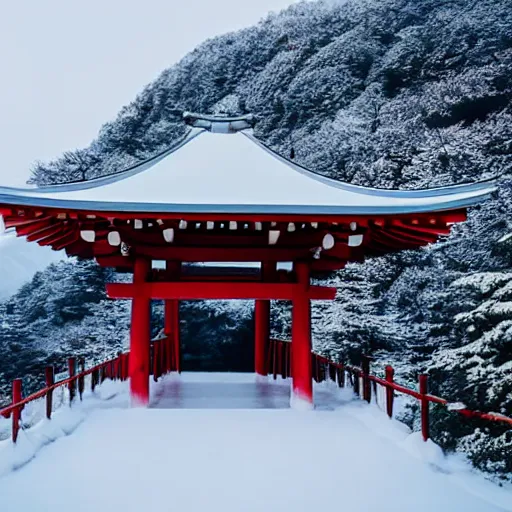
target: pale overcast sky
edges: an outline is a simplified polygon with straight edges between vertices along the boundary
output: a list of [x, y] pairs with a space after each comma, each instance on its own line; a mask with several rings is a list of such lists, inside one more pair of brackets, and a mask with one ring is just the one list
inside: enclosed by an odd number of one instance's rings
[[[1, 60], [0, 91], [0, 185], [22, 186], [28, 178], [31, 164], [36, 160], [48, 160], [56, 157], [66, 150], [88, 145], [104, 122], [115, 117], [122, 106], [130, 102], [145, 85], [207, 38], [255, 24], [270, 11], [278, 11], [295, 2], [291, 0], [89, 0], [79, 2], [69, 0], [0, 0], [0, 56]], [[13, 292], [35, 272], [63, 255], [12, 236], [0, 236], [0, 298]]]
[[1, 75], [0, 84], [0, 146], [1, 154], [0, 185], [22, 185], [28, 177], [30, 165], [36, 160], [49, 160], [66, 150], [87, 145], [94, 137], [102, 124], [115, 116], [122, 106], [130, 102], [145, 85], [207, 38], [256, 23], [270, 11], [278, 11], [294, 2], [290, 0], [92, 0], [77, 2], [66, 0], [35, 0], [15, 1], [1, 0], [0, 34]]

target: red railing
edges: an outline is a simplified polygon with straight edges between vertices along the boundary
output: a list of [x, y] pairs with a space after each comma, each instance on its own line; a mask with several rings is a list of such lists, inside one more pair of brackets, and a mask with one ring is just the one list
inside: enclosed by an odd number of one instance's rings
[[[85, 386], [85, 377], [90, 375], [91, 390], [94, 391], [95, 387], [106, 379], [117, 380], [126, 380], [128, 376], [128, 353], [119, 353], [117, 357], [94, 366], [88, 369], [84, 368], [84, 359], [79, 361], [75, 358], [68, 358], [68, 367], [69, 377], [65, 379], [55, 382], [54, 366], [50, 366], [45, 369], [46, 387], [24, 398], [22, 394], [22, 379], [15, 379], [12, 384], [12, 401], [10, 405], [0, 410], [0, 416], [12, 419], [12, 441], [16, 442], [19, 432], [23, 408], [29, 403], [42, 398], [46, 398], [46, 417], [50, 420], [53, 409], [53, 394], [56, 389], [61, 388], [67, 389], [69, 396], [69, 403], [72, 404], [76, 396], [77, 392], [81, 401]], [[77, 374], [77, 365], [81, 370]]]
[[291, 343], [287, 341], [275, 339], [271, 339], [269, 343], [269, 349], [267, 355], [267, 366], [268, 374], [273, 376], [273, 379], [276, 380], [278, 375], [285, 379], [291, 376]]
[[428, 393], [428, 375], [424, 374], [419, 375], [418, 391], [402, 386], [394, 381], [394, 369], [388, 365], [385, 369], [385, 378], [380, 378], [370, 373], [370, 364], [371, 358], [364, 356], [361, 363], [361, 367], [357, 367], [334, 362], [317, 354], [313, 354], [313, 374], [316, 381], [320, 382], [329, 378], [341, 386], [345, 384], [347, 376], [355, 391], [360, 397], [370, 403], [372, 399], [372, 389], [377, 396], [377, 385], [382, 386], [385, 390], [386, 411], [389, 417], [393, 417], [393, 407], [395, 392], [413, 397], [420, 402], [421, 414], [421, 424], [422, 436], [425, 441], [430, 438], [430, 403], [438, 404], [444, 406], [449, 410], [457, 413], [467, 418], [476, 418], [505, 424], [512, 427], [512, 418], [500, 414], [469, 410], [463, 404], [450, 402], [450, 401]]
[[[96, 386], [106, 379], [115, 380], [126, 380], [128, 376], [129, 353], [118, 353], [116, 358], [98, 364], [86, 370], [84, 359], [68, 358], [68, 378], [55, 382], [54, 366], [50, 366], [45, 369], [46, 387], [24, 398], [22, 394], [22, 379], [15, 379], [12, 384], [12, 399], [11, 404], [0, 410], [0, 417], [12, 418], [12, 440], [16, 443], [20, 428], [22, 411], [27, 404], [42, 398], [46, 398], [46, 418], [51, 419], [53, 407], [53, 396], [55, 389], [64, 388], [68, 393], [70, 406], [75, 400], [77, 393], [81, 401], [85, 387], [85, 377], [91, 375], [90, 384], [92, 392]], [[175, 353], [169, 339], [165, 337], [151, 342], [150, 371], [156, 381], [162, 375], [176, 369]], [[80, 371], [77, 374], [77, 366]]]
[[[453, 404], [447, 400], [428, 393], [428, 375], [419, 375], [419, 392], [394, 382], [394, 369], [388, 365], [385, 370], [385, 379], [370, 374], [370, 357], [363, 357], [361, 367], [352, 366], [334, 362], [316, 353], [311, 353], [313, 377], [316, 382], [330, 380], [338, 383], [339, 387], [344, 387], [347, 381], [351, 384], [355, 393], [368, 402], [372, 400], [372, 390], [377, 395], [377, 384], [385, 389], [386, 411], [389, 417], [393, 417], [393, 408], [395, 392], [410, 396], [420, 401], [422, 433], [424, 440], [429, 439], [429, 404], [434, 403], [442, 405], [467, 418], [477, 418], [512, 425], [512, 419], [503, 415], [469, 410], [461, 404]], [[0, 410], [0, 416], [12, 419], [12, 440], [16, 442], [20, 426], [22, 410], [28, 403], [46, 397], [46, 418], [51, 419], [53, 405], [53, 392], [60, 387], [68, 390], [70, 406], [76, 397], [77, 391], [81, 401], [85, 386], [85, 377], [90, 375], [91, 390], [106, 379], [115, 380], [126, 380], [128, 376], [129, 353], [119, 353], [117, 357], [85, 370], [84, 359], [77, 362], [76, 358], [69, 358], [68, 363], [69, 377], [58, 382], [54, 382], [54, 367], [47, 367], [45, 371], [46, 387], [24, 398], [22, 394], [22, 379], [14, 379], [12, 386], [12, 401], [10, 405]], [[169, 338], [165, 337], [151, 342], [150, 371], [155, 381], [162, 375], [176, 370], [177, 364], [175, 352]], [[273, 339], [269, 343], [267, 362], [268, 373], [276, 380], [278, 375], [285, 379], [291, 376], [291, 342]], [[81, 370], [77, 374], [77, 363]]]
[[[394, 369], [390, 366], [386, 366], [384, 379], [370, 373], [370, 357], [362, 357], [361, 367], [352, 366], [334, 362], [316, 353], [312, 353], [312, 367], [313, 379], [317, 382], [328, 380], [338, 383], [343, 388], [348, 381], [358, 396], [370, 403], [372, 399], [372, 391], [377, 396], [377, 384], [385, 388], [385, 409], [388, 416], [393, 418], [393, 411], [395, 392], [411, 396], [420, 402], [422, 436], [425, 441], [430, 438], [430, 403], [439, 404], [467, 418], [475, 418], [512, 425], [512, 418], [500, 414], [469, 410], [462, 404], [455, 404], [447, 400], [428, 393], [428, 376], [424, 374], [419, 375], [419, 382], [418, 391], [402, 386], [394, 381]], [[275, 380], [279, 374], [283, 379], [291, 376], [291, 343], [288, 341], [272, 339], [270, 343], [268, 358], [269, 375], [273, 375]]]
[[173, 345], [174, 341], [172, 337], [163, 336], [161, 338], [153, 340], [151, 344], [151, 354], [150, 359], [151, 363], [150, 372], [153, 376], [154, 380], [157, 381], [159, 377], [173, 371], [178, 371], [179, 365], [177, 359], [176, 347]]

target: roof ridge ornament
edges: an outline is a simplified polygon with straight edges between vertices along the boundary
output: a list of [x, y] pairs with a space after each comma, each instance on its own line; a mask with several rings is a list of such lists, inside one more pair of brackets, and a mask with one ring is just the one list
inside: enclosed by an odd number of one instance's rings
[[250, 114], [238, 116], [231, 116], [219, 114], [215, 115], [206, 115], [189, 112], [183, 112], [183, 118], [186, 124], [193, 127], [204, 129], [212, 133], [233, 134], [244, 130], [251, 129], [255, 126], [256, 119], [254, 115]]

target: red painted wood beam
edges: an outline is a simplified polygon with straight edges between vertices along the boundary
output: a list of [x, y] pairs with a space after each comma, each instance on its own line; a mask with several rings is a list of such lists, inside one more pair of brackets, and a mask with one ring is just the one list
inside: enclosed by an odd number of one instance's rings
[[294, 249], [274, 247], [263, 248], [245, 247], [207, 247], [203, 248], [193, 247], [176, 247], [171, 245], [168, 247], [136, 247], [135, 250], [137, 255], [156, 260], [177, 260], [187, 262], [243, 262], [266, 261], [293, 261], [312, 258], [312, 252], [308, 249]]
[[413, 225], [404, 223], [402, 220], [397, 219], [392, 221], [392, 225], [406, 232], [415, 233], [424, 233], [429, 235], [436, 236], [446, 235], [450, 234], [450, 227], [445, 224], [437, 225], [430, 225], [426, 226], [422, 225]]
[[[64, 226], [60, 225], [50, 225], [42, 229], [32, 232], [26, 236], [26, 240], [29, 242], [37, 241], [42, 239], [48, 236], [52, 236], [57, 233], [62, 232]], [[19, 230], [18, 233], [19, 235]]]
[[436, 242], [439, 237], [438, 235], [428, 234], [423, 233], [419, 232], [407, 231], [394, 227], [386, 227], [384, 232], [403, 240], [414, 244], [423, 245]]
[[[267, 360], [270, 336], [270, 317], [271, 307], [269, 300], [256, 300], [254, 314], [255, 328], [254, 332], [255, 340], [255, 374], [266, 377], [268, 375]], [[276, 262], [265, 261], [261, 263], [261, 270], [259, 278], [262, 282], [271, 282], [276, 280], [277, 268]]]
[[[157, 300], [177, 299], [182, 300], [219, 300], [223, 299], [268, 300], [293, 300], [298, 293], [301, 297], [305, 293], [301, 284], [289, 283], [221, 282], [214, 283], [210, 282], [183, 282], [178, 282], [129, 284], [131, 283], [115, 283], [107, 284], [107, 295], [113, 299], [131, 299], [135, 297], [145, 297]], [[317, 286], [311, 286], [305, 296], [311, 300], [334, 300], [337, 288]]]
[[112, 256], [116, 256], [120, 255], [120, 248], [115, 246], [110, 245], [106, 239], [95, 240], [95, 242], [90, 244], [92, 248], [94, 255], [98, 257], [104, 256], [107, 257]]
[[4, 218], [4, 223], [6, 228], [18, 227], [25, 226], [33, 225], [43, 220], [50, 221], [54, 218], [51, 216], [36, 218], [33, 217], [29, 218], [23, 217], [16, 218], [18, 217], [12, 217]]
[[[387, 221], [398, 218], [403, 219], [417, 219], [429, 223], [430, 219], [436, 219], [442, 223], [454, 223], [466, 220], [466, 209], [437, 212], [415, 213], [399, 215], [341, 215], [289, 214], [285, 215], [273, 214], [227, 214], [205, 213], [174, 213], [140, 212], [96, 211], [90, 211], [55, 208], [44, 208], [44, 214], [55, 217], [60, 214], [66, 214], [71, 218], [85, 218], [89, 215], [95, 215], [97, 219], [105, 220], [109, 218], [120, 219], [148, 219], [179, 220], [184, 219], [188, 221], [228, 221], [233, 220], [243, 222], [328, 222], [349, 223], [354, 221], [363, 226], [368, 226], [368, 222], [377, 219]], [[6, 214], [11, 214], [10, 219], [14, 218], [13, 214], [19, 210], [25, 213], [20, 217], [20, 223], [30, 213], [34, 216], [42, 213], [41, 207], [34, 207], [6, 205], [5, 210]]]
[[322, 251], [320, 261], [323, 257], [327, 257], [332, 259], [334, 258], [346, 261], [350, 260], [355, 248], [349, 247], [346, 242], [336, 242], [336, 245], [331, 249], [326, 251]]
[[414, 249], [433, 243], [429, 240], [422, 239], [421, 241], [411, 240], [385, 229], [380, 229], [382, 230], [372, 232], [372, 236], [386, 244], [393, 250], [408, 249]]
[[181, 282], [223, 282], [227, 281], [232, 282], [260, 282], [259, 276], [237, 275], [229, 275], [224, 274], [220, 275], [196, 275], [182, 276], [180, 279]]
[[52, 248], [57, 251], [64, 249], [66, 247], [71, 244], [75, 242], [79, 239], [79, 235], [75, 232], [70, 232], [67, 236], [52, 244]]
[[[97, 263], [102, 267], [112, 267], [129, 268], [133, 268], [134, 263], [133, 258], [129, 257], [125, 257], [120, 255], [106, 256], [101, 256], [97, 255], [96, 258]], [[92, 249], [92, 243], [91, 245], [91, 251]]]
[[[346, 265], [347, 261], [340, 260], [321, 257], [323, 259], [311, 261], [311, 267], [312, 271], [327, 272], [343, 269]], [[108, 267], [129, 270], [133, 270], [133, 261], [129, 258], [120, 256], [116, 257], [97, 257], [96, 260], [99, 265], [103, 267]], [[224, 273], [223, 275], [210, 275], [188, 276], [182, 276], [179, 281], [187, 282], [208, 281], [213, 282], [226, 281], [227, 277]], [[260, 281], [259, 276], [234, 275], [229, 277], [229, 280], [235, 282], [255, 281], [256, 282]], [[73, 245], [66, 247], [66, 251], [69, 256], [74, 256], [78, 255], [78, 251], [74, 252]]]
[[429, 214], [428, 217], [437, 219], [441, 221], [441, 223], [447, 224], [463, 222], [467, 221], [467, 209], [462, 209], [460, 210], [456, 210]]
[[[341, 259], [331, 258], [327, 251], [320, 260], [311, 260], [311, 267], [313, 271], [333, 271], [341, 269], [346, 266], [347, 260]], [[97, 256], [96, 260], [99, 265], [103, 267], [120, 268], [129, 270], [133, 268], [133, 261], [130, 257], [116, 256]], [[226, 275], [212, 275], [210, 276], [183, 276], [179, 279], [186, 282], [189, 281], [226, 281]], [[229, 276], [230, 281], [260, 281], [259, 276], [249, 277], [251, 276]], [[351, 261], [362, 261], [360, 256], [354, 257], [356, 251], [352, 251]], [[68, 254], [76, 256], [78, 253], [71, 248]]]
[[312, 362], [311, 352], [312, 348], [311, 335], [311, 311], [309, 294], [310, 286], [310, 270], [308, 265], [304, 263], [295, 263], [294, 268], [298, 281], [298, 290], [294, 297], [292, 307], [292, 363], [291, 367], [292, 373], [292, 390], [291, 403], [292, 407], [299, 409], [313, 407]]
[[[89, 244], [81, 239], [79, 239], [74, 242], [66, 246], [65, 250], [68, 256], [79, 256], [84, 258], [88, 258], [92, 259], [94, 256], [93, 251], [92, 244]], [[134, 267], [132, 262], [132, 264], [130, 268]]]
[[[150, 301], [148, 297], [142, 296], [137, 296], [132, 302], [132, 312], [130, 338], [129, 374], [130, 378], [130, 390], [132, 406], [147, 406], [149, 403], [149, 380], [150, 358]], [[150, 265], [148, 260], [138, 259], [135, 263], [134, 281], [133, 286], [138, 286], [143, 285], [147, 278], [150, 270]]]
[[255, 373], [261, 376], [265, 376], [268, 374], [267, 365], [267, 353], [270, 334], [270, 300], [255, 300], [254, 319], [254, 327], [255, 345], [254, 349], [255, 361]]
[[[179, 300], [172, 299], [170, 300], [165, 300], [164, 305], [166, 318], [166, 323], [167, 327], [170, 327], [170, 332], [169, 336], [170, 344], [169, 348], [173, 350], [173, 358], [175, 365], [175, 370], [179, 373], [181, 373], [181, 354], [180, 309], [180, 305]], [[172, 260], [174, 261], [166, 261], [166, 273], [173, 279], [180, 280], [182, 269], [181, 261]]]
[[16, 233], [18, 237], [24, 236], [31, 235], [44, 229], [49, 227], [58, 227], [60, 230], [64, 227], [62, 223], [53, 224], [53, 219], [48, 219], [39, 220], [24, 226], [20, 226], [16, 227]]
[[54, 235], [48, 236], [38, 241], [38, 244], [42, 246], [49, 246], [58, 243], [70, 235], [73, 232], [68, 228], [62, 230]]
[[[268, 247], [268, 231], [250, 231], [239, 229], [235, 231], [220, 230], [216, 231], [190, 230], [175, 230], [173, 246], [198, 247], [216, 247], [220, 246], [239, 247], [244, 247], [248, 246], [262, 248]], [[303, 231], [299, 229], [291, 233], [287, 232], [286, 228], [281, 228], [280, 236], [276, 245], [281, 247], [296, 248], [309, 248], [320, 246], [327, 230]], [[120, 228], [121, 238], [130, 245], [135, 247], [141, 245], [148, 246], [167, 247], [161, 231], [153, 231], [133, 230], [126, 231], [126, 228]], [[340, 234], [346, 241], [348, 233]]]
[[342, 260], [333, 260], [322, 258], [323, 259], [313, 261], [311, 264], [311, 270], [315, 272], [329, 272], [338, 270], [342, 269], [346, 266], [347, 262]]

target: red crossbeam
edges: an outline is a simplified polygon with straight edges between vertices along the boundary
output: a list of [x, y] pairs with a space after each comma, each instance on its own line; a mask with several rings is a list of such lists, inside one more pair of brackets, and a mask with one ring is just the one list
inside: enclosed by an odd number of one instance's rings
[[298, 295], [307, 297], [312, 300], [334, 300], [336, 292], [336, 288], [316, 286], [311, 286], [307, 291], [300, 284], [286, 283], [224, 282], [216, 282], [201, 281], [197, 282], [187, 282], [145, 283], [138, 284], [130, 283], [117, 283], [107, 284], [107, 294], [110, 299], [132, 299], [136, 297], [145, 297], [157, 300], [167, 300], [171, 299], [186, 300], [219, 300], [226, 299], [269, 300], [291, 300]]

